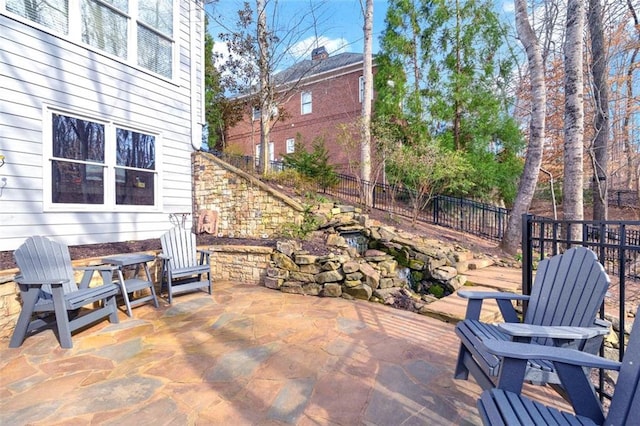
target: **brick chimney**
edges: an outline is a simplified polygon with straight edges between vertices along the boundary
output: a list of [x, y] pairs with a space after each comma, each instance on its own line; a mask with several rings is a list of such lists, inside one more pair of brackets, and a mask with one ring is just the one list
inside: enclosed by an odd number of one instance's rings
[[313, 49], [311, 56], [311, 59], [314, 61], [328, 58], [328, 53], [325, 47], [323, 46]]

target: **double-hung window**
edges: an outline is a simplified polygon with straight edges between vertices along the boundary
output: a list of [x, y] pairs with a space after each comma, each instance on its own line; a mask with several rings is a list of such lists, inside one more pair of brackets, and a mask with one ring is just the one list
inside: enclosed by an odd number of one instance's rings
[[301, 93], [301, 114], [310, 114], [312, 111], [312, 96], [311, 92], [307, 91]]
[[286, 140], [286, 153], [289, 154], [294, 153], [295, 151], [295, 140], [294, 138], [290, 138]]
[[50, 112], [50, 142], [45, 141], [51, 149], [45, 168], [46, 175], [50, 176], [51, 187], [44, 189], [48, 207], [52, 209], [89, 210], [113, 210], [135, 205], [137, 210], [143, 206], [153, 208], [158, 207], [157, 195], [158, 171], [156, 165], [158, 135], [118, 125], [114, 123], [64, 113]]
[[172, 78], [174, 61], [174, 19], [175, 13], [173, 0], [6, 0], [5, 7], [7, 11], [67, 37], [72, 41], [80, 42], [151, 71], [167, 78]]

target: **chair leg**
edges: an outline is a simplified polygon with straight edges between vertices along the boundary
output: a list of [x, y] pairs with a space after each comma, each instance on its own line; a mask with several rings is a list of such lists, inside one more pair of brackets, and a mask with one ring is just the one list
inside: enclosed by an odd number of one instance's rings
[[39, 297], [40, 287], [30, 286], [27, 291], [22, 293], [23, 305], [20, 313], [10, 341], [9, 347], [14, 348], [21, 346], [24, 341], [36, 303]]
[[110, 323], [114, 323], [115, 324], [119, 323], [117, 304], [117, 300], [115, 295], [108, 297], [107, 299], [103, 301], [104, 305], [108, 307], [111, 313], [110, 313], [108, 318], [109, 318]]
[[54, 308], [60, 344], [62, 348], [72, 348], [73, 346], [71, 338], [71, 333], [68, 315], [64, 297], [64, 291], [61, 284], [59, 285], [51, 285], [54, 304]]
[[464, 362], [465, 356], [470, 356], [469, 352], [463, 344], [461, 344], [459, 349], [457, 361], [454, 376], [455, 379], [466, 380], [468, 379], [469, 371], [467, 367], [465, 366]]

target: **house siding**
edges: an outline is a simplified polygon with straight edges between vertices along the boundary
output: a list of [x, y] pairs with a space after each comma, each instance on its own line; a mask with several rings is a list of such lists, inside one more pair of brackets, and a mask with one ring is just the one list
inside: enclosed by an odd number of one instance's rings
[[[199, 99], [194, 102], [193, 97], [202, 98], [202, 78], [199, 74], [193, 83], [198, 85], [195, 91], [190, 87], [193, 77], [192, 64], [202, 71], [202, 19], [193, 19], [192, 2], [181, 1], [175, 47], [180, 54], [175, 54], [174, 78], [170, 81], [57, 35], [52, 34], [0, 13], [0, 154], [5, 156], [5, 164], [0, 169], [0, 250], [14, 250], [29, 236], [37, 234], [50, 236], [69, 245], [156, 238], [172, 226], [169, 213], [192, 213], [192, 191], [191, 164], [192, 140], [200, 139], [192, 120], [195, 116], [201, 122], [202, 108]], [[155, 163], [159, 174], [156, 190], [159, 196], [159, 208], [152, 210], [132, 206], [114, 209], [73, 211], [63, 209], [52, 211], [46, 209], [44, 192], [50, 190], [51, 178], [43, 176], [45, 145], [52, 142], [44, 139], [43, 126], [50, 124], [45, 115], [47, 106], [72, 114], [85, 114], [89, 119], [108, 120], [117, 124], [159, 134]], [[196, 25], [194, 50], [191, 46], [192, 38], [190, 25]]]

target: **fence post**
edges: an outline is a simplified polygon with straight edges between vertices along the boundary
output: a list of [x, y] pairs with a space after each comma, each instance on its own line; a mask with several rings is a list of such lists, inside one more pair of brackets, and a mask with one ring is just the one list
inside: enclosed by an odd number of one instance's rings
[[[533, 260], [533, 251], [531, 246], [532, 240], [531, 236], [532, 230], [532, 215], [526, 213], [522, 215], [522, 247], [521, 245], [522, 253], [522, 290], [524, 295], [530, 295], [532, 286], [532, 276], [533, 270], [532, 266]], [[526, 313], [526, 301], [523, 307]]]

